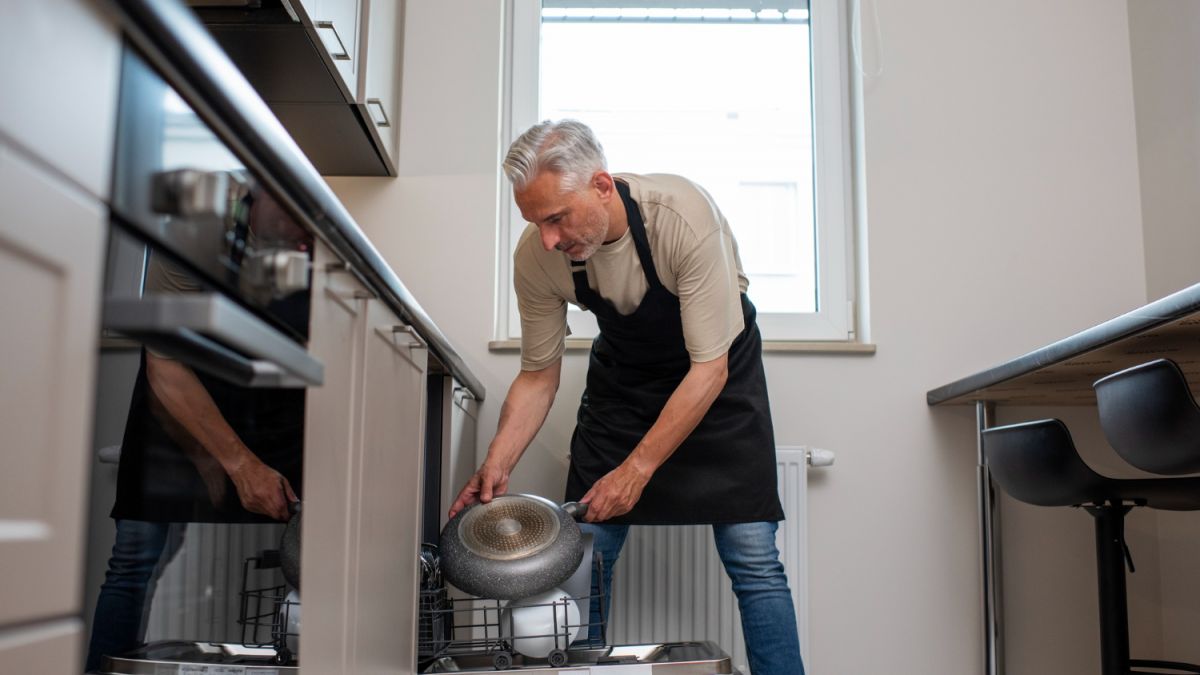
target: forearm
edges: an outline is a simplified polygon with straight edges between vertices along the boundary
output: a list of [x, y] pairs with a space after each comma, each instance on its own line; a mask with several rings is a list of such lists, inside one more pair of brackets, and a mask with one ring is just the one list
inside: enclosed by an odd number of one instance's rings
[[728, 376], [728, 356], [724, 355], [716, 359], [702, 363], [693, 363], [687, 374], [670, 397], [657, 419], [627, 459], [625, 463], [647, 479], [669, 458], [701, 421], [724, 387]]
[[496, 466], [506, 473], [512, 470], [543, 424], [557, 392], [561, 368], [561, 360], [540, 371], [521, 371], [514, 380], [507, 394], [501, 410], [497, 431], [489, 447], [486, 462]]
[[218, 461], [227, 473], [232, 473], [249, 457], [254, 456], [226, 421], [205, 388], [189, 367], [181, 363], [147, 353], [147, 380], [154, 395], [174, 423], [181, 427], [200, 447]]

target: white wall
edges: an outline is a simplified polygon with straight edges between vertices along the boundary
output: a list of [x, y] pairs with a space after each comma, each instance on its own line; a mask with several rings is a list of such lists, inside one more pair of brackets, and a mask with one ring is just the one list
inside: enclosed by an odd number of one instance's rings
[[[1200, 118], [1200, 4], [1188, 0], [1129, 1], [1128, 6], [1137, 128], [1147, 291], [1148, 301], [1200, 282], [1200, 269], [1195, 256], [1200, 247]], [[1197, 513], [1156, 513], [1157, 532], [1162, 542], [1158, 562], [1162, 589], [1161, 618], [1164, 653], [1176, 660], [1200, 662], [1200, 643], [1196, 639], [1196, 627], [1200, 625], [1200, 575], [1196, 575], [1196, 561], [1200, 559], [1200, 518]]]
[[[810, 490], [812, 672], [824, 675], [881, 672], [905, 675], [981, 673], [974, 481], [974, 411], [966, 408], [929, 410], [924, 392], [1140, 305], [1146, 298], [1127, 20], [1122, 0], [967, 2], [863, 0], [878, 9], [883, 74], [865, 82], [863, 114], [870, 252], [871, 334], [879, 349], [874, 357], [774, 354], [766, 357], [778, 443], [814, 445], [838, 450], [838, 465]], [[496, 223], [499, 195], [502, 4], [454, 0], [408, 0], [399, 179], [330, 179], [330, 184], [489, 389], [479, 422], [483, 452], [507, 385], [519, 365], [516, 354], [488, 353], [496, 285]], [[1094, 673], [1094, 595], [1090, 522], [1078, 512], [1013, 510], [1005, 520], [1007, 587], [1013, 606], [1009, 673]], [[569, 353], [559, 403], [514, 478], [513, 488], [560, 496], [575, 405], [582, 387], [584, 355]], [[1044, 589], [1062, 590], [1054, 612], [1031, 610]], [[1068, 584], [1042, 578], [1030, 558], [1049, 560]], [[1040, 636], [1066, 626], [1063, 640], [1047, 646]]]
[[1200, 5], [1190, 0], [1156, 0], [1152, 2], [1128, 2], [1139, 154], [1148, 296], [1153, 300], [1200, 281], [1200, 269], [1195, 260], [1195, 252], [1200, 249], [1200, 134], [1200, 26]]

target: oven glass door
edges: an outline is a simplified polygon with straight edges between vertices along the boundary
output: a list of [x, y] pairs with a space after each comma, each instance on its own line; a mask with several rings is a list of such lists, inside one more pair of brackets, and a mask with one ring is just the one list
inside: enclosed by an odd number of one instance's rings
[[299, 342], [307, 337], [307, 325], [279, 311], [279, 301], [308, 291], [312, 237], [229, 149], [190, 106], [133, 50], [127, 50], [123, 61], [112, 211], [116, 221], [173, 258], [202, 283], [213, 287], [260, 314]]
[[[131, 339], [103, 341], [99, 370], [86, 589], [89, 625], [88, 672], [238, 672], [252, 665], [286, 673], [295, 667], [299, 611], [298, 580], [285, 578], [281, 544], [302, 493], [306, 385], [320, 384], [324, 371], [306, 350], [312, 237], [169, 85], [131, 49], [123, 61], [110, 251], [104, 312], [105, 336]], [[146, 664], [174, 649], [188, 642], [207, 666], [196, 670], [159, 671]]]
[[[142, 248], [114, 242], [108, 279], [124, 281], [110, 286], [104, 313], [105, 329], [138, 339], [205, 372], [237, 384], [260, 387], [313, 385], [322, 382], [323, 369], [303, 348], [307, 336], [312, 237], [174, 89], [131, 48], [123, 58], [112, 208], [114, 226], [148, 245], [149, 258], [139, 257]], [[144, 268], [127, 269], [140, 259]]]

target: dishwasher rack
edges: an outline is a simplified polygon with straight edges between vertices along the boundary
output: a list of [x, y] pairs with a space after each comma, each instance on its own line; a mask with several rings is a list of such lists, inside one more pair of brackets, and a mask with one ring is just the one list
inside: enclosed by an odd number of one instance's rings
[[[521, 605], [534, 611], [547, 611], [552, 626], [564, 628], [551, 633], [517, 636], [506, 608], [507, 601], [474, 597], [452, 597], [446, 585], [421, 589], [418, 632], [418, 649], [419, 669], [423, 672], [433, 661], [450, 657], [489, 657], [495, 670], [505, 670], [525, 663], [558, 667], [566, 665], [572, 654], [603, 652], [606, 648], [607, 606], [602, 591], [593, 582], [589, 594], [572, 596], [554, 602]], [[514, 662], [515, 641], [539, 638], [552, 640], [554, 647], [545, 658], [517, 657]], [[565, 621], [567, 614], [566, 602], [576, 602], [581, 616], [578, 624]], [[603, 561], [597, 552], [592, 560], [593, 580], [603, 578]], [[589, 610], [593, 602], [598, 604], [599, 618], [595, 623], [591, 622]], [[581, 632], [580, 638], [572, 641], [572, 634]]]
[[274, 648], [274, 662], [280, 665], [296, 664], [298, 650], [300, 602], [291, 595], [287, 584], [277, 584], [278, 573], [270, 571], [280, 568], [280, 554], [277, 549], [262, 550], [260, 555], [246, 558], [243, 563], [242, 586], [240, 593], [241, 607], [238, 623], [241, 627], [240, 644], [247, 648]]

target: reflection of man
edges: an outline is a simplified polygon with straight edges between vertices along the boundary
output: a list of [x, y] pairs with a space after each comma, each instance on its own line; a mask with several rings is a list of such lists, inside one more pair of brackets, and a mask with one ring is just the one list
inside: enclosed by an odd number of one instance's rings
[[[776, 489], [774, 445], [755, 309], [745, 294], [747, 284], [728, 223], [708, 194], [681, 176], [608, 174], [599, 142], [585, 125], [567, 120], [537, 124], [514, 142], [503, 164], [523, 216], [530, 222], [514, 254], [514, 278], [522, 324], [522, 366], [503, 403], [498, 429], [482, 466], [459, 494], [450, 515], [477, 501], [487, 501], [506, 491], [510, 473], [542, 424], [557, 392], [566, 330], [566, 303], [581, 305], [595, 314], [601, 331], [593, 345], [572, 444], [566, 498], [590, 503], [586, 519], [605, 564], [605, 594], [630, 524], [712, 524], [719, 554], [738, 598], [751, 669], [756, 675], [803, 674], [794, 610], [775, 542], [777, 523], [783, 516]], [[595, 602], [591, 622], [600, 620]]]
[[[144, 350], [127, 421], [118, 475], [117, 498], [111, 514], [116, 521], [116, 538], [98, 602], [86, 667], [88, 671], [99, 669], [103, 655], [123, 653], [141, 644], [155, 580], [180, 547], [185, 522], [249, 523], [287, 520], [289, 502], [298, 500], [295, 489], [301, 485], [304, 391], [299, 389], [247, 389], [232, 385], [149, 348]], [[248, 213], [253, 241], [259, 247], [282, 245], [294, 250], [307, 248], [308, 237], [264, 193]], [[145, 294], [198, 292], [202, 287], [179, 268], [155, 253], [150, 259], [145, 284]], [[271, 304], [271, 310], [301, 336], [307, 334], [308, 292], [298, 292]]]

